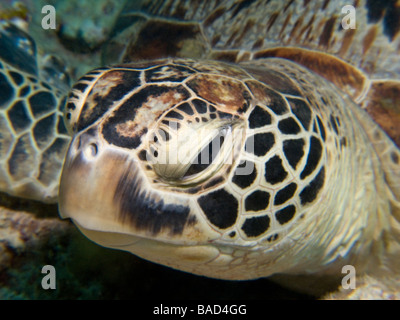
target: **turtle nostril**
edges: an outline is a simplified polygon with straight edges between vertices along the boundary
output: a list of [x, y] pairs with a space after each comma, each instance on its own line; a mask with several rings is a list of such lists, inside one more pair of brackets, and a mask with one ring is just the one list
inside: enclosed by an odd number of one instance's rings
[[91, 143], [87, 145], [84, 150], [84, 153], [87, 159], [91, 159], [95, 157], [98, 153], [98, 148], [97, 144], [93, 143]]

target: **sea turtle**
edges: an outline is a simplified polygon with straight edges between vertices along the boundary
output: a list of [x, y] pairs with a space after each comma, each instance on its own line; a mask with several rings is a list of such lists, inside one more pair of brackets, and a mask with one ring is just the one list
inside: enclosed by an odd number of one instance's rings
[[[400, 102], [399, 11], [397, 2], [354, 1], [354, 17], [341, 13], [346, 1], [203, 1], [146, 1], [140, 5], [127, 5], [118, 18], [109, 39], [102, 47], [104, 65], [82, 76], [72, 87], [66, 101], [63, 97], [65, 83], [53, 77], [65, 73], [54, 70], [54, 63], [36, 66], [34, 40], [13, 24], [3, 24], [1, 42], [9, 51], [1, 53], [0, 83], [2, 94], [0, 102], [0, 188], [11, 194], [49, 202], [58, 201], [61, 216], [72, 220], [87, 237], [104, 246], [129, 251], [143, 258], [181, 270], [214, 278], [237, 280], [272, 276], [289, 285], [301, 287], [313, 280], [342, 279], [344, 269], [356, 272], [356, 290], [350, 291], [353, 297], [400, 297], [399, 269], [400, 261]], [[344, 297], [349, 294], [345, 286], [331, 297]], [[346, 27], [347, 20], [357, 17], [356, 29]], [[64, 107], [65, 127], [60, 115]]]

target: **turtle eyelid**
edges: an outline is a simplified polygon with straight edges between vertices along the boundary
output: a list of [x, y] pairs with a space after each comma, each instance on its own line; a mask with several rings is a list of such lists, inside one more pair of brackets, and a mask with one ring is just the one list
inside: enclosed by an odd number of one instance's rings
[[200, 151], [196, 158], [187, 171], [183, 177], [184, 178], [197, 174], [207, 169], [217, 156], [225, 140], [225, 136], [227, 132], [227, 130], [225, 127], [209, 144]]

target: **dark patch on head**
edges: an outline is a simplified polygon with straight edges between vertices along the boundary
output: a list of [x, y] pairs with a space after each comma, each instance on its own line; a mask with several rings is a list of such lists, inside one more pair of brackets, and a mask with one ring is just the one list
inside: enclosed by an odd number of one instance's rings
[[284, 168], [283, 165], [281, 158], [277, 155], [274, 156], [265, 163], [265, 175], [264, 175], [267, 182], [271, 184], [275, 184], [281, 182], [286, 178], [288, 174]]
[[219, 177], [215, 177], [217, 178], [212, 179], [203, 186], [203, 189], [206, 190], [213, 187], [217, 186], [219, 184], [224, 181], [224, 178], [220, 176]]
[[230, 235], [228, 236], [232, 238], [236, 236], [236, 232], [235, 231], [231, 231], [229, 234]]
[[196, 224], [196, 217], [190, 215], [190, 208], [186, 206], [173, 204], [165, 204], [163, 199], [158, 201], [152, 198], [151, 196], [141, 192], [141, 186], [142, 182], [136, 176], [133, 169], [129, 168], [121, 177], [116, 188], [114, 195], [114, 201], [119, 207], [120, 220], [125, 221], [129, 221], [136, 229], [147, 231], [155, 235], [165, 230], [169, 231], [170, 235], [180, 235], [186, 226]]
[[317, 127], [316, 121], [314, 120], [313, 128], [313, 132], [317, 134], [319, 133]]
[[[156, 98], [173, 90], [180, 93], [187, 99], [189, 94], [180, 85], [174, 88], [157, 86], [147, 86], [142, 90], [133, 95], [122, 104], [119, 107], [108, 120], [103, 124], [102, 133], [107, 142], [123, 148], [134, 149], [140, 145], [141, 141], [141, 136], [145, 132], [136, 132], [133, 128], [125, 131], [125, 136], [118, 130], [118, 126], [123, 125], [135, 119], [137, 110], [138, 108], [143, 107], [149, 98]], [[179, 123], [167, 121], [164, 122], [172, 128], [178, 128]]]
[[390, 155], [391, 157], [392, 162], [396, 164], [399, 164], [399, 157], [397, 153], [393, 151], [392, 151]]
[[88, 86], [88, 84], [80, 82], [77, 82], [73, 87], [73, 89], [83, 92], [85, 91]]
[[31, 125], [32, 121], [26, 108], [24, 101], [17, 101], [8, 111], [8, 116], [12, 126], [17, 133], [18, 133], [26, 129]]
[[67, 106], [65, 107], [69, 110], [75, 110], [76, 108], [76, 107], [75, 103], [71, 102], [68, 102]]
[[180, 105], [176, 108], [179, 110], [189, 115], [193, 115], [194, 113], [193, 109], [192, 108], [189, 103], [184, 103]]
[[87, 76], [89, 75], [89, 73], [81, 77], [78, 81], [85, 81], [92, 82], [95, 78], [91, 76]]
[[325, 143], [326, 135], [326, 134], [324, 126], [319, 116], [316, 117], [317, 120], [320, 133], [321, 137]]
[[268, 215], [264, 215], [266, 216], [257, 217], [247, 218], [243, 224], [242, 228], [241, 228], [245, 233], [247, 237], [256, 237], [262, 234], [267, 231], [270, 225], [270, 219]]
[[275, 143], [275, 139], [273, 134], [269, 132], [267, 133], [259, 133], [252, 136], [248, 137], [246, 141], [245, 148], [246, 152], [252, 153], [256, 155], [257, 156], [262, 156], [266, 155], [269, 150], [273, 147]]
[[[119, 70], [115, 72], [121, 74], [121, 81], [116, 82], [119, 83], [113, 87], [109, 88], [109, 92], [105, 95], [98, 95], [93, 93], [96, 89], [96, 84], [89, 93], [86, 99], [86, 102], [82, 108], [77, 127], [78, 131], [81, 131], [91, 125], [110, 109], [115, 102], [121, 100], [125, 95], [129, 93], [140, 85], [139, 72], [131, 71]], [[102, 77], [111, 76], [113, 72], [109, 72]], [[88, 103], [89, 99], [92, 100], [91, 103]], [[110, 85], [113, 83], [111, 80]]]
[[299, 196], [300, 196], [301, 204], [303, 205], [310, 202], [314, 201], [320, 190], [323, 186], [325, 178], [325, 171], [323, 166], [320, 171], [317, 175], [309, 184], [309, 185], [304, 188], [301, 192]]
[[141, 150], [138, 154], [139, 159], [143, 161], [147, 161], [147, 151], [145, 150]]
[[1, 91], [0, 98], [0, 108], [4, 106], [8, 106], [7, 104], [14, 95], [14, 89], [9, 82], [8, 82], [6, 77], [1, 73], [0, 74], [0, 93]]
[[232, 114], [224, 112], [218, 111], [217, 113], [219, 118], [222, 119], [230, 119], [234, 116]]
[[[189, 188], [185, 190], [186, 193], [191, 194], [195, 194], [199, 193], [202, 188], [200, 187], [202, 186], [197, 186], [195, 187]], [[152, 181], [155, 182], [157, 181]]]
[[158, 67], [150, 69], [145, 71], [145, 80], [147, 83], [154, 82], [162, 82], [166, 81], [175, 82], [181, 82], [195, 72], [190, 69], [183, 66], [177, 65], [163, 65]]
[[168, 112], [165, 116], [166, 117], [174, 119], [183, 120], [184, 118], [182, 114], [181, 116], [181, 114], [177, 112], [172, 110], [173, 111]]
[[[254, 163], [246, 160], [247, 161], [245, 161], [238, 165], [234, 175], [232, 178], [232, 182], [234, 183], [242, 189], [244, 189], [248, 187], [253, 183], [257, 176], [257, 171]], [[253, 169], [250, 174], [237, 174], [238, 170], [244, 170], [244, 168], [251, 167], [252, 165]]]
[[249, 128], [253, 129], [265, 126], [271, 124], [271, 115], [264, 109], [257, 105], [253, 110], [250, 115], [248, 120], [249, 122]]
[[84, 76], [84, 77], [89, 76], [93, 76], [98, 75], [102, 73], [108, 69], [105, 67], [101, 68], [97, 68], [93, 70], [92, 70], [85, 75]]
[[297, 189], [297, 187], [296, 183], [291, 183], [291, 184], [280, 190], [279, 190], [275, 196], [274, 201], [274, 205], [280, 205], [284, 203], [293, 197], [294, 194]]
[[273, 111], [276, 115], [282, 115], [288, 112], [288, 110], [287, 106], [285, 102], [281, 97], [271, 90], [267, 90], [266, 93], [272, 97], [271, 103], [267, 104], [267, 107]]
[[283, 151], [286, 158], [293, 169], [296, 169], [297, 165], [300, 161], [304, 155], [304, 149], [305, 141], [302, 139], [294, 139], [292, 140], [285, 140], [283, 143]]
[[278, 129], [284, 134], [295, 134], [299, 133], [301, 129], [300, 128], [296, 121], [292, 118], [288, 118], [281, 120], [278, 124]]
[[330, 122], [333, 128], [337, 135], [338, 133], [339, 135], [338, 127], [336, 122], [335, 119], [331, 113], [330, 118]]
[[193, 102], [192, 103], [198, 113], [201, 114], [207, 113], [207, 105], [203, 100], [195, 99], [191, 101]]
[[316, 168], [321, 158], [322, 152], [322, 145], [319, 139], [316, 138], [312, 136], [310, 139], [310, 144], [309, 151], [305, 167], [301, 173], [300, 178], [303, 179], [310, 175]]
[[232, 226], [236, 221], [238, 214], [238, 200], [231, 194], [224, 189], [220, 189], [202, 196], [197, 200], [200, 206], [207, 218], [212, 224], [221, 229], [225, 229]]
[[307, 103], [302, 100], [298, 99], [287, 98], [288, 101], [290, 105], [291, 109], [293, 113], [300, 122], [304, 128], [305, 130], [309, 130], [309, 126], [312, 118], [312, 112], [310, 108]]
[[36, 93], [29, 98], [29, 103], [31, 111], [35, 118], [37, 118], [51, 111], [55, 110], [57, 106], [57, 102], [54, 96], [49, 92], [45, 91], [41, 91]]
[[264, 210], [268, 207], [270, 198], [270, 194], [265, 191], [257, 190], [252, 193], [246, 197], [245, 202], [245, 210], [248, 211], [257, 211]]
[[36, 142], [39, 148], [42, 149], [48, 145], [54, 138], [54, 133], [53, 129], [54, 129], [56, 123], [57, 117], [55, 113], [52, 114], [42, 119], [36, 123], [33, 129], [33, 134]]
[[277, 220], [281, 225], [285, 224], [291, 220], [295, 214], [296, 210], [295, 206], [294, 205], [290, 205], [280, 210], [275, 213], [275, 216]]
[[79, 96], [74, 93], [75, 92], [71, 91], [70, 92], [68, 96], [68, 99], [74, 98], [75, 99], [79, 99]]

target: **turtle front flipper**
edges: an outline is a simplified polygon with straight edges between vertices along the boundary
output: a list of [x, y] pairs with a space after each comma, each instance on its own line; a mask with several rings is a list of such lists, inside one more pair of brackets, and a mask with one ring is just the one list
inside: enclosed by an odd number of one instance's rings
[[65, 102], [65, 93], [62, 85], [56, 86], [40, 79], [47, 75], [53, 71], [48, 69], [40, 77], [35, 44], [32, 38], [22, 30], [11, 24], [3, 22], [0, 26], [0, 88], [1, 95], [0, 100], [0, 190], [9, 194], [48, 202], [56, 202], [58, 192], [59, 178], [64, 158], [70, 139], [64, 126], [62, 109]]
[[349, 290], [342, 287], [337, 291], [328, 294], [323, 297], [323, 299], [332, 300], [342, 300], [346, 299], [353, 300], [400, 300], [400, 294], [398, 290], [400, 286], [400, 281], [398, 277], [392, 277], [388, 276], [380, 278], [376, 278], [369, 275], [365, 275], [357, 278], [356, 285], [354, 289]]

